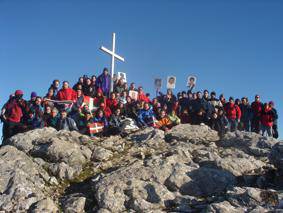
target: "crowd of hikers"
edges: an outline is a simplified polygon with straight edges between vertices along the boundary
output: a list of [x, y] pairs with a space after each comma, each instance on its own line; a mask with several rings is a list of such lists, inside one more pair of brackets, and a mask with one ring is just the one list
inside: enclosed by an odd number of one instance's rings
[[[259, 94], [255, 96], [255, 100], [250, 104], [248, 98], [236, 99], [230, 97], [227, 101], [223, 94], [218, 99], [216, 93], [205, 90], [203, 92], [193, 92], [192, 88], [187, 91], [180, 92], [175, 96], [170, 88], [165, 94], [158, 92], [155, 98], [151, 99], [149, 94], [144, 92], [143, 87], [136, 88], [135, 83], [128, 84], [122, 79], [113, 78], [114, 88], [111, 93], [111, 76], [105, 67], [103, 73], [97, 77], [94, 75], [90, 77], [86, 76], [80, 77], [75, 85], [71, 87], [68, 81], [64, 81], [60, 87], [60, 80], [54, 80], [44, 97], [38, 96], [36, 92], [32, 92], [29, 100], [23, 100], [23, 91], [17, 90], [11, 95], [1, 111], [1, 119], [3, 123], [3, 141], [17, 133], [39, 128], [48, 127], [52, 127], [58, 130], [63, 130], [78, 131], [83, 134], [87, 134], [92, 137], [122, 134], [122, 127], [126, 119], [133, 121], [138, 128], [142, 128], [150, 126], [166, 131], [178, 124], [189, 123], [195, 125], [201, 125], [205, 124], [218, 131], [220, 136], [224, 135], [228, 131], [234, 131], [238, 130], [243, 131], [254, 132], [271, 137], [278, 138], [277, 124], [278, 116], [273, 102], [265, 103], [261, 103]], [[130, 96], [131, 91], [136, 91], [137, 97]]]

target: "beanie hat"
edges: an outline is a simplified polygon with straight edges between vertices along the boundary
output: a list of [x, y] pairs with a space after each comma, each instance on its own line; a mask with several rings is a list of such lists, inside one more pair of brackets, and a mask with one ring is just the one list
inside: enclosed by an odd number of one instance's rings
[[21, 95], [23, 95], [23, 91], [21, 90], [16, 90], [15, 93], [16, 96]]
[[36, 92], [32, 92], [31, 94], [31, 98], [33, 98], [37, 97], [37, 93]]

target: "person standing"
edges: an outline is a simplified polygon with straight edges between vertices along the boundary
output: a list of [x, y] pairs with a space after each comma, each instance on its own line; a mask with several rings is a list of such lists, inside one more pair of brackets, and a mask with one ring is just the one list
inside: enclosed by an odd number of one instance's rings
[[229, 129], [232, 133], [233, 132], [237, 130], [238, 123], [240, 122], [241, 116], [241, 111], [238, 105], [235, 104], [233, 96], [229, 98], [229, 103], [226, 104], [224, 108], [229, 124]]
[[261, 128], [261, 114], [263, 110], [263, 105], [261, 101], [260, 102], [260, 97], [261, 96], [257, 95], [255, 96], [255, 100], [251, 105], [252, 112], [253, 114], [251, 126], [252, 131], [258, 133], [259, 135]]
[[270, 100], [269, 105], [273, 113], [274, 118], [273, 119], [273, 124], [272, 128], [273, 132], [273, 137], [277, 139], [279, 137], [278, 128], [278, 115], [277, 111], [274, 107], [274, 103], [275, 102], [271, 101]]
[[98, 76], [97, 80], [97, 84], [99, 88], [103, 91], [104, 96], [109, 97], [111, 84], [111, 77], [107, 68], [104, 68], [102, 74]]
[[14, 135], [19, 132], [19, 131], [22, 127], [23, 126], [22, 121], [24, 114], [24, 109], [23, 109], [27, 104], [25, 100], [23, 100], [23, 91], [19, 90], [16, 90], [14, 96], [9, 99], [8, 101], [4, 106], [1, 111], [1, 117], [4, 124], [3, 127], [3, 141]]
[[274, 119], [274, 111], [272, 111], [272, 109], [269, 104], [265, 103], [261, 114], [261, 132], [264, 137], [266, 131], [267, 135], [267, 136], [271, 137], [273, 136], [272, 132], [272, 128]]
[[241, 125], [238, 126], [242, 127], [239, 129], [242, 130], [249, 132], [251, 131], [251, 124], [252, 114], [252, 110], [250, 105], [248, 101], [248, 98], [244, 97], [243, 96], [241, 104], [239, 106], [241, 110], [242, 115], [241, 120]]

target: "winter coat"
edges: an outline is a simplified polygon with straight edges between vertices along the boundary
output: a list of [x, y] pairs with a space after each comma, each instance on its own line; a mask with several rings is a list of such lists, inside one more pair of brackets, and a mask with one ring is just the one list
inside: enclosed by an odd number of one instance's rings
[[260, 117], [261, 115], [262, 110], [263, 112], [263, 108], [264, 108], [262, 103], [258, 101], [256, 101], [252, 103], [251, 106], [252, 111], [253, 115], [253, 118]]
[[109, 95], [111, 83], [111, 77], [108, 73], [108, 75], [105, 75], [103, 72], [99, 77], [98, 75], [97, 81], [96, 79], [97, 85], [100, 89], [102, 89], [104, 95], [107, 96]]
[[59, 119], [57, 124], [56, 126], [58, 131], [61, 130], [65, 130], [74, 131], [74, 130], [78, 131], [78, 130], [77, 126], [75, 122], [72, 118], [68, 117], [67, 117], [63, 119], [61, 118]]
[[152, 107], [147, 110], [143, 109], [142, 109], [139, 111], [138, 116], [138, 122], [145, 126], [147, 126], [148, 121], [153, 117], [155, 117], [155, 115], [153, 111]]
[[241, 121], [244, 122], [250, 121], [252, 119], [252, 115], [253, 115], [251, 106], [248, 104], [249, 105], [240, 104], [239, 108], [240, 106], [242, 116], [241, 117]]
[[168, 116], [164, 116], [166, 117], [162, 118], [159, 120], [158, 121], [156, 124], [157, 124], [157, 128], [163, 128], [163, 127], [167, 128], [171, 127], [172, 123]]
[[4, 115], [5, 115], [7, 121], [11, 122], [20, 123], [23, 116], [23, 111], [22, 106], [19, 101], [14, 98], [13, 98], [7, 102], [4, 106], [3, 108], [5, 111]]
[[74, 101], [72, 102], [76, 101], [77, 97], [77, 93], [71, 88], [66, 88], [68, 89], [63, 89], [59, 90], [58, 95], [57, 93], [57, 98], [58, 100], [63, 101], [67, 100], [70, 101]]
[[269, 108], [265, 108], [262, 112], [261, 117], [261, 124], [268, 127], [272, 127], [273, 125], [274, 117], [275, 119], [274, 111], [272, 111], [272, 109], [268, 107]]
[[141, 91], [138, 95], [138, 101], [143, 101], [147, 103], [151, 102], [150, 101], [150, 99], [142, 92]]
[[233, 104], [229, 103], [225, 105], [224, 109], [226, 113], [226, 117], [229, 119], [235, 120], [236, 119], [240, 119], [241, 117], [241, 111], [238, 105]]

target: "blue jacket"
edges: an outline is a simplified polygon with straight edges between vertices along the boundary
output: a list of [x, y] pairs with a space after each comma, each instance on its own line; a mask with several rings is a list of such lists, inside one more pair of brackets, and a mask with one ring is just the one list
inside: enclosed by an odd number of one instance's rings
[[147, 124], [150, 118], [151, 119], [153, 117], [155, 117], [155, 115], [151, 106], [150, 109], [146, 110], [145, 109], [141, 109], [138, 114], [138, 121], [141, 125], [146, 126], [147, 126]]

